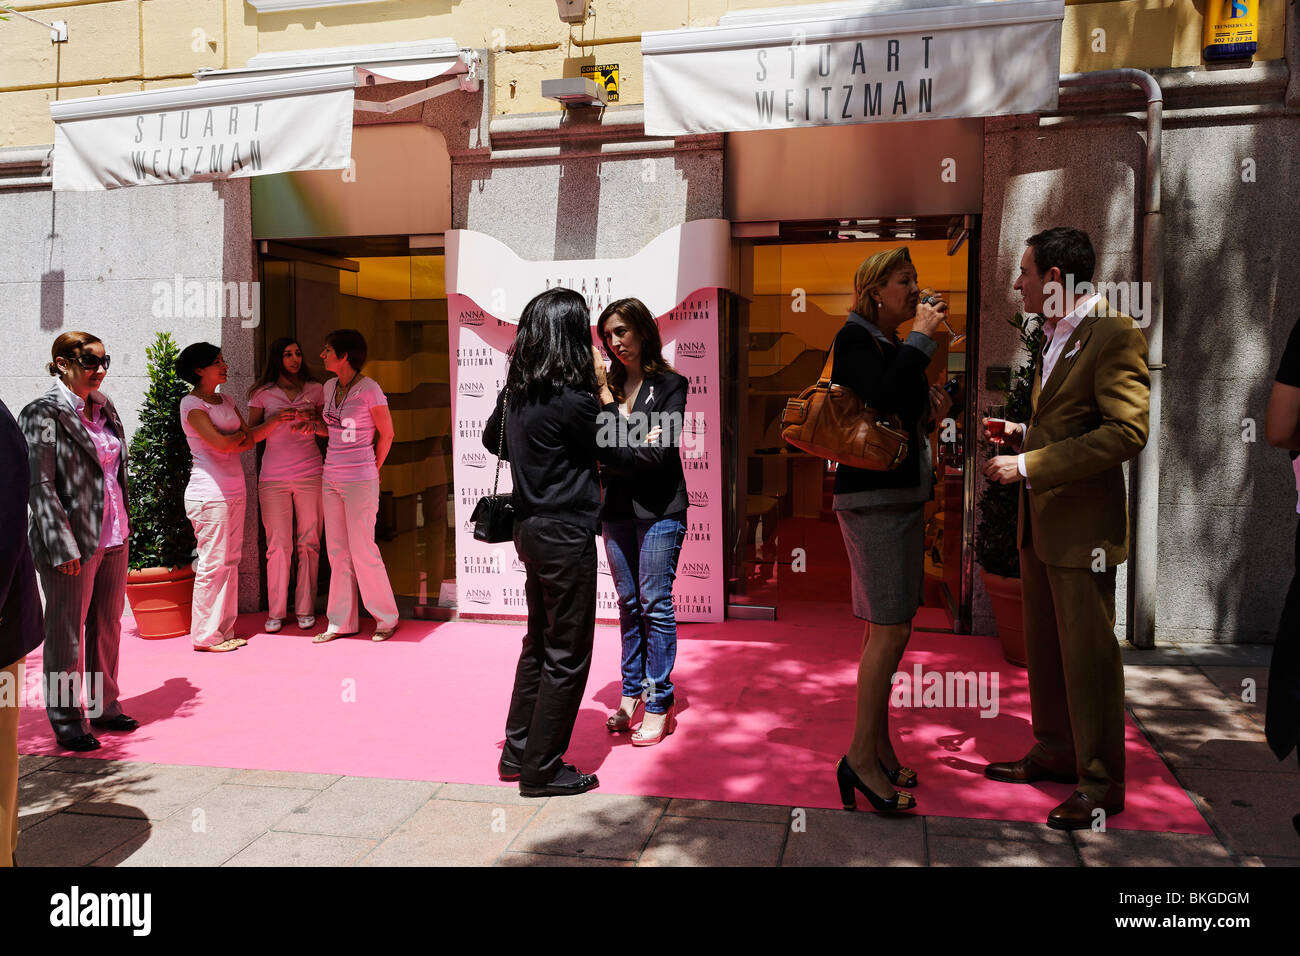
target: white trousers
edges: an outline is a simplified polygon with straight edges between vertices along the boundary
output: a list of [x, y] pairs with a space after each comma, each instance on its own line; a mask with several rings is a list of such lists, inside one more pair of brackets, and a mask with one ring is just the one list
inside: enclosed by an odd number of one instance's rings
[[323, 507], [327, 550], [331, 567], [331, 576], [327, 614], [330, 630], [348, 634], [358, 632], [357, 589], [366, 608], [376, 621], [376, 629], [392, 628], [398, 624], [398, 611], [389, 579], [374, 535], [379, 497], [380, 482], [377, 478], [363, 481], [323, 481]]
[[200, 502], [186, 499], [186, 513], [193, 525], [197, 539], [198, 555], [194, 565], [196, 574], [193, 597], [191, 638], [195, 645], [212, 646], [234, 637], [234, 627], [238, 611], [238, 568], [241, 559], [246, 498]]
[[[313, 617], [320, 549], [322, 496], [321, 479], [317, 477], [284, 481], [262, 482], [259, 486], [259, 501], [267, 542], [268, 618], [283, 619], [287, 614], [287, 598], [291, 560], [296, 555], [295, 615]], [[295, 518], [298, 532], [295, 537]]]

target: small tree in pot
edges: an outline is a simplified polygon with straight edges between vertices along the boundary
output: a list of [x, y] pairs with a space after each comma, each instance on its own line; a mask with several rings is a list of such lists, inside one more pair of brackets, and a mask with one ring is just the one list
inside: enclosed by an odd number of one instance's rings
[[179, 403], [190, 388], [176, 373], [177, 346], [169, 333], [158, 333], [153, 345], [146, 350], [150, 383], [140, 413], [140, 424], [131, 441], [129, 464], [130, 502], [130, 570], [126, 594], [142, 637], [154, 638], [173, 637], [189, 633], [194, 573], [191, 565], [195, 549], [195, 537], [184, 508], [184, 492], [190, 476], [192, 458], [179, 418]]
[[[1001, 484], [987, 482], [979, 498], [976, 555], [990, 599], [1005, 658], [1013, 664], [1024, 667], [1025, 657], [1017, 531], [1019, 484]], [[1014, 369], [1005, 397], [1006, 417], [1012, 421], [1027, 422], [1031, 415], [1031, 400], [1036, 362], [1044, 340], [1041, 319], [1017, 312], [1009, 321], [1019, 332], [1020, 343], [1029, 353], [1030, 361]]]

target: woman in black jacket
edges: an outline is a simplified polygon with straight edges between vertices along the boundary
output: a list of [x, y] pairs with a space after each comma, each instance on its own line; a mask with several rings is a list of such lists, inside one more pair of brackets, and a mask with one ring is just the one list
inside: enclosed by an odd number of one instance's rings
[[616, 442], [598, 442], [602, 409], [613, 415], [616, 408], [591, 339], [590, 315], [585, 298], [569, 288], [551, 288], [525, 305], [511, 350], [505, 384], [482, 437], [485, 447], [496, 454], [504, 420], [504, 459], [511, 462], [514, 544], [525, 567], [528, 623], [517, 668], [498, 773], [502, 780], [519, 779], [522, 797], [578, 794], [598, 786], [597, 778], [563, 762], [588, 677], [594, 637], [597, 564], [595, 542], [602, 507], [597, 460], [629, 471], [635, 462], [630, 451]]
[[[608, 475], [603, 513], [603, 533], [610, 570], [618, 595], [622, 642], [622, 693], [619, 709], [605, 723], [611, 733], [629, 730], [639, 704], [645, 700], [645, 718], [631, 737], [634, 747], [659, 744], [676, 726], [674, 688], [670, 677], [676, 654], [676, 626], [672, 589], [685, 532], [688, 500], [679, 447], [690, 383], [663, 360], [661, 338], [653, 315], [639, 299], [629, 298], [612, 302], [603, 312], [596, 328], [612, 360], [608, 385], [628, 428], [628, 439], [638, 460], [636, 471], [627, 476]], [[635, 440], [653, 424], [661, 424], [664, 434], [657, 443], [641, 443]]]
[[[837, 765], [836, 776], [845, 809], [855, 809], [855, 790], [862, 792], [878, 811], [902, 811], [917, 805], [911, 793], [894, 791], [893, 786], [917, 786], [916, 774], [897, 760], [888, 729], [890, 683], [904, 652], [922, 595], [924, 506], [933, 493], [933, 474], [928, 436], [932, 423], [946, 413], [952, 402], [942, 389], [928, 385], [925, 371], [937, 347], [934, 337], [947, 305], [921, 303], [916, 273], [906, 246], [872, 255], [859, 266], [854, 283], [856, 306], [835, 338], [832, 382], [851, 388], [865, 404], [882, 413], [897, 413], [910, 436], [907, 458], [892, 471], [870, 471], [839, 465], [834, 481], [834, 505], [852, 570], [854, 615], [867, 621], [859, 668], [855, 731], [851, 747]], [[902, 343], [895, 334], [899, 325], [914, 318], [912, 330]]]

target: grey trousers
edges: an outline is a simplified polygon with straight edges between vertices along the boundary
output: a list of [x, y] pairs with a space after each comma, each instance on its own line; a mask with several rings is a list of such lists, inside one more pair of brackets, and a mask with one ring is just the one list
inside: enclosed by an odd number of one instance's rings
[[111, 718], [121, 714], [117, 679], [121, 616], [123, 611], [128, 560], [128, 548], [124, 545], [109, 549], [98, 549], [92, 557], [82, 562], [79, 575], [68, 575], [42, 563], [37, 563], [45, 599], [45, 636], [43, 662], [47, 715], [58, 739], [64, 740], [91, 732], [80, 698], [83, 687], [89, 716]]

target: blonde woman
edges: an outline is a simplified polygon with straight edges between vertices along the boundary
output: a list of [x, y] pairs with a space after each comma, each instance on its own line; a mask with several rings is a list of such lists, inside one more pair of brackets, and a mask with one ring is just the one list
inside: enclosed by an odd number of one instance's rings
[[[852, 745], [836, 766], [836, 774], [844, 809], [856, 809], [855, 791], [861, 792], [878, 812], [911, 810], [917, 802], [908, 791], [896, 792], [894, 786], [917, 786], [916, 773], [900, 764], [888, 730], [889, 683], [904, 653], [922, 593], [924, 505], [932, 496], [933, 476], [928, 433], [932, 421], [944, 415], [952, 402], [943, 390], [929, 385], [925, 372], [937, 347], [934, 337], [947, 306], [921, 303], [916, 271], [905, 246], [873, 255], [861, 264], [854, 279], [855, 307], [834, 340], [833, 382], [851, 388], [865, 404], [885, 413], [897, 413], [911, 436], [907, 458], [893, 471], [872, 471], [838, 466], [834, 488], [834, 505], [851, 567], [854, 615], [867, 621], [858, 673], [856, 722]], [[902, 323], [915, 319], [906, 341], [899, 340], [895, 332]]]

